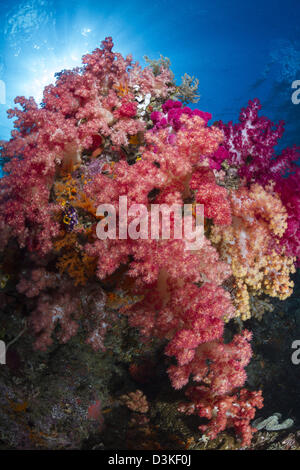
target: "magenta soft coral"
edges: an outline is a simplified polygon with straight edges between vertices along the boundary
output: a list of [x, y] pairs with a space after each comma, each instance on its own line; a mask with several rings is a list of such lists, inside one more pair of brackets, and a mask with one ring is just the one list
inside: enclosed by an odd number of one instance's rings
[[153, 123], [152, 131], [154, 132], [161, 129], [168, 128], [170, 132], [169, 141], [172, 142], [174, 138], [175, 133], [183, 126], [183, 122], [180, 117], [184, 114], [189, 117], [197, 116], [202, 118], [206, 125], [211, 118], [211, 114], [197, 109], [193, 110], [188, 107], [184, 107], [180, 101], [176, 101], [169, 99], [162, 106], [162, 111], [155, 111], [151, 113], [151, 119]]
[[238, 168], [240, 176], [250, 182], [258, 182], [266, 185], [270, 181], [279, 181], [284, 175], [288, 174], [295, 161], [299, 158], [299, 149], [295, 147], [284, 149], [280, 155], [276, 155], [275, 148], [282, 136], [284, 131], [284, 122], [280, 121], [278, 124], [274, 124], [271, 120], [263, 116], [257, 115], [262, 106], [257, 98], [252, 101], [250, 100], [248, 106], [242, 109], [240, 116], [240, 123], [234, 124], [231, 122], [224, 124], [221, 120], [218, 124], [220, 128], [224, 132], [225, 138], [223, 145], [227, 152], [226, 158], [228, 163]]
[[294, 165], [288, 178], [282, 178], [276, 182], [276, 189], [288, 213], [287, 224], [287, 228], [281, 240], [281, 244], [286, 248], [287, 255], [296, 257], [298, 266], [300, 263], [300, 168]]
[[234, 125], [232, 122], [225, 124], [220, 120], [219, 127], [223, 130], [225, 137], [224, 146], [229, 153], [227, 159], [230, 164], [238, 167], [241, 176], [251, 180], [251, 178], [266, 177], [264, 171], [268, 170], [270, 166], [272, 157], [274, 156], [274, 148], [277, 144], [283, 133], [283, 122], [281, 121], [278, 125], [274, 125], [267, 117], [258, 117], [258, 112], [261, 108], [261, 104], [257, 98], [252, 101], [250, 100], [248, 106], [242, 109], [240, 114], [239, 123]]
[[270, 119], [257, 115], [262, 106], [257, 98], [249, 102], [248, 106], [241, 111], [239, 123], [233, 126], [232, 122], [225, 124], [220, 121], [219, 126], [224, 133], [225, 137], [223, 145], [227, 152], [224, 156], [229, 164], [238, 168], [239, 175], [249, 183], [257, 182], [264, 186], [272, 184], [284, 204], [288, 213], [287, 229], [281, 240], [281, 245], [285, 246], [289, 256], [295, 256], [299, 262], [300, 219], [299, 215], [300, 197], [299, 168], [298, 163], [300, 155], [300, 147], [285, 148], [278, 156], [275, 152], [275, 148], [284, 132], [284, 122], [280, 121], [276, 126]]

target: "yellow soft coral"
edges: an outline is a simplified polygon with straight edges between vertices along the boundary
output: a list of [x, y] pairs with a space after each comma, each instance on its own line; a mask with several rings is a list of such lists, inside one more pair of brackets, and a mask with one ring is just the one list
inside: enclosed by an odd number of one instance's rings
[[234, 299], [238, 316], [245, 320], [251, 316], [250, 296], [264, 294], [284, 300], [292, 293], [293, 283], [290, 279], [290, 274], [295, 272], [294, 259], [285, 255], [283, 250], [279, 248], [279, 238], [284, 234], [287, 225], [286, 221], [287, 217], [286, 211], [278, 196], [273, 194], [271, 188], [266, 190], [256, 183], [249, 189], [244, 187], [230, 194], [232, 217], [232, 226], [214, 226], [211, 231], [211, 240], [218, 248], [223, 259], [230, 263], [235, 280], [234, 289]]

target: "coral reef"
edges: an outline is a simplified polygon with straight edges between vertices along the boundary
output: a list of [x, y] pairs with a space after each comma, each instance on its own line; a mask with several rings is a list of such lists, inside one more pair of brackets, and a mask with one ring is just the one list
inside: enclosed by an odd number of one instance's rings
[[[0, 202], [2, 315], [9, 318], [14, 304], [21, 322], [26, 317], [26, 337], [34, 344], [35, 354], [46, 354], [49, 349], [72, 343], [78, 337], [103, 358], [111, 353], [127, 364], [134, 357], [129, 369], [131, 380], [149, 382], [148, 364], [158, 364], [157, 355], [166, 368], [174, 393], [185, 387], [186, 402], [178, 399], [176, 410], [189, 417], [197, 415], [202, 442], [213, 440], [226, 429], [234, 428], [242, 446], [250, 446], [255, 427], [251, 425], [255, 412], [263, 406], [261, 390], [246, 389], [247, 368], [252, 356], [251, 331], [242, 327], [236, 332], [234, 327], [252, 316], [261, 319], [264, 311], [271, 315], [273, 309], [267, 297], [285, 300], [293, 293], [292, 277], [299, 259], [299, 170], [296, 164], [299, 155], [297, 148], [287, 149], [276, 157], [274, 148], [283, 132], [283, 122], [275, 126], [266, 118], [258, 116], [260, 103], [255, 99], [241, 112], [239, 124], [210, 123], [211, 114], [185, 105], [197, 101], [198, 81], [185, 75], [182, 85], [176, 87], [168, 59], [149, 61], [144, 69], [129, 56], [125, 58], [114, 52], [112, 38], [106, 38], [98, 49], [83, 57], [83, 67], [57, 73], [56, 84], [46, 87], [40, 108], [32, 98], [16, 97], [17, 107], [8, 113], [15, 120], [11, 140], [1, 143], [5, 175], [0, 181]], [[144, 390], [129, 388], [114, 401], [114, 407], [124, 403], [131, 430], [127, 435], [128, 449], [136, 438], [136, 432], [150, 436], [148, 444], [159, 449], [151, 417], [152, 409]], [[83, 412], [87, 420], [84, 436], [94, 421], [102, 430], [106, 410], [102, 396], [96, 393], [82, 406], [76, 406], [72, 392], [69, 400], [76, 409], [75, 424]], [[9, 400], [1, 404], [15, 413], [26, 411], [28, 401], [22, 402], [5, 382], [4, 391]], [[204, 208], [201, 244], [191, 249], [190, 233], [197, 228], [199, 204]], [[182, 212], [182, 227], [178, 237], [175, 206]], [[156, 225], [152, 225], [154, 205], [160, 205], [161, 213]], [[127, 344], [132, 334], [135, 338], [133, 347], [119, 347], [118, 338]], [[62, 410], [53, 405], [52, 416], [62, 416]], [[17, 447], [25, 446], [10, 435], [9, 440]], [[38, 433], [45, 436], [47, 425], [42, 424]], [[192, 217], [181, 209], [189, 203]], [[58, 444], [64, 446], [63, 436], [56, 434]], [[134, 208], [143, 208], [138, 221]], [[164, 231], [164, 220], [169, 220], [169, 232]], [[24, 434], [23, 420], [16, 431]], [[79, 445], [73, 438], [64, 445]], [[48, 427], [57, 432], [52, 420]], [[117, 223], [112, 229], [113, 214]], [[127, 206], [120, 206], [125, 197]]]
[[283, 300], [291, 295], [293, 284], [289, 275], [295, 272], [294, 262], [296, 258], [287, 256], [284, 249], [280, 244], [280, 240], [286, 230], [287, 224], [287, 212], [277, 194], [270, 193], [257, 184], [253, 184], [249, 188], [243, 187], [231, 194], [230, 200], [231, 204], [232, 224], [228, 227], [213, 226], [210, 239], [217, 245], [222, 257], [230, 263], [235, 281], [234, 285], [235, 291], [235, 302], [238, 313], [244, 321], [251, 316], [250, 301], [250, 296], [266, 294]]

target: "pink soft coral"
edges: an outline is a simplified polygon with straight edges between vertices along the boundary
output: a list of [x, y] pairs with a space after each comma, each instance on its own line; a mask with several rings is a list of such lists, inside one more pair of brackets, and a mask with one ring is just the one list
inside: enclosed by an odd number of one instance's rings
[[187, 414], [197, 414], [199, 417], [209, 419], [209, 424], [198, 426], [209, 438], [213, 439], [226, 428], [233, 427], [242, 438], [242, 445], [246, 446], [250, 444], [253, 433], [255, 429], [251, 427], [250, 422], [255, 416], [255, 408], [260, 408], [264, 405], [260, 392], [250, 392], [244, 389], [237, 392], [237, 388], [243, 386], [246, 379], [245, 367], [249, 362], [252, 354], [250, 344], [251, 334], [245, 329], [242, 334], [234, 337], [231, 343], [225, 344], [223, 341], [208, 343], [198, 348], [196, 355], [191, 364], [180, 369], [172, 367], [169, 372], [176, 382], [182, 384], [182, 378], [186, 381], [187, 374], [192, 373], [194, 380], [200, 384], [189, 388], [186, 393], [190, 403], [180, 405], [179, 410]]
[[[144, 122], [136, 117], [136, 105], [133, 91], [130, 87], [131, 80], [139, 73], [141, 77], [139, 81], [141, 87], [157, 97], [166, 95], [171, 72], [163, 70], [160, 76], [155, 77], [151, 68], [142, 73], [137, 64], [133, 67], [131, 56], [124, 59], [120, 54], [112, 52], [113, 43], [110, 37], [102, 42], [102, 47], [87, 55], [83, 59], [84, 66], [81, 70], [65, 71], [57, 75], [57, 83], [45, 88], [42, 107], [38, 107], [33, 98], [27, 99], [19, 97], [14, 101], [22, 106], [9, 111], [9, 117], [16, 118], [11, 140], [2, 144], [2, 156], [10, 161], [3, 168], [7, 174], [0, 180], [0, 201], [2, 209], [0, 219], [0, 224], [8, 227], [12, 236], [17, 238], [21, 246], [43, 253], [49, 252], [52, 246], [51, 241], [58, 234], [59, 226], [54, 217], [58, 209], [54, 203], [49, 203], [51, 188], [58, 169], [70, 171], [81, 163], [82, 153], [93, 145], [97, 134], [111, 139], [112, 144], [119, 146], [128, 144], [128, 135], [135, 135], [146, 128]], [[126, 83], [126, 100], [121, 96], [120, 89], [121, 83]], [[119, 111], [122, 119], [116, 120], [113, 113], [114, 109], [120, 106]]]
[[217, 185], [212, 170], [200, 168], [197, 172], [194, 172], [190, 182], [190, 186], [196, 193], [196, 202], [204, 205], [205, 216], [213, 220], [216, 225], [229, 225], [231, 222], [231, 215], [230, 204], [228, 198], [227, 190], [223, 187]]

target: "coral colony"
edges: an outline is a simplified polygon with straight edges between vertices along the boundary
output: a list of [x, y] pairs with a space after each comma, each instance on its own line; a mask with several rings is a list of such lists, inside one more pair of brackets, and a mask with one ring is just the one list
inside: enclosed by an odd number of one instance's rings
[[[274, 150], [283, 132], [283, 123], [275, 124], [259, 115], [260, 103], [256, 98], [241, 112], [238, 124], [211, 121], [211, 114], [187, 107], [182, 103], [197, 101], [197, 86], [191, 77], [185, 76], [182, 85], [176, 86], [167, 60], [149, 61], [144, 69], [129, 56], [125, 58], [114, 52], [112, 38], [106, 38], [99, 49], [83, 57], [83, 67], [58, 73], [56, 84], [46, 86], [41, 107], [31, 98], [17, 97], [15, 102], [21, 106], [9, 111], [9, 118], [15, 118], [11, 140], [1, 143], [5, 175], [0, 182], [2, 270], [9, 265], [9, 252], [19, 253], [13, 276], [18, 294], [30, 312], [27, 329], [34, 337], [35, 349], [46, 350], [55, 340], [65, 344], [83, 326], [87, 343], [95, 350], [105, 350], [105, 333], [125, 314], [130, 326], [138, 329], [142, 343], [156, 339], [164, 343], [170, 381], [175, 390], [186, 386], [179, 412], [206, 418], [207, 424], [200, 426], [205, 438], [214, 439], [223, 429], [234, 428], [244, 447], [250, 444], [254, 429], [251, 425], [256, 409], [263, 406], [262, 392], [243, 389], [246, 379], [245, 369], [251, 358], [251, 332], [244, 329], [228, 342], [223, 339], [224, 327], [238, 317], [241, 322], [253, 316], [260, 317], [270, 306], [267, 296], [285, 299], [292, 294], [293, 284], [290, 277], [295, 271], [300, 253], [300, 168], [295, 164], [299, 157], [298, 148], [288, 148], [277, 155]], [[128, 207], [141, 203], [149, 211], [152, 204], [170, 206], [178, 204], [204, 205], [204, 239], [199, 250], [186, 250], [186, 238], [162, 237], [145, 239], [119, 236], [118, 224], [116, 237], [97, 237], [96, 226], [108, 227], [107, 217], [96, 212], [100, 205], [111, 204], [119, 217], [119, 199], [126, 195]], [[114, 309], [110, 307], [107, 280], [117, 275], [119, 289], [126, 293], [123, 304]], [[139, 224], [128, 213], [129, 222], [139, 231]], [[141, 397], [141, 406], [148, 407]]]

